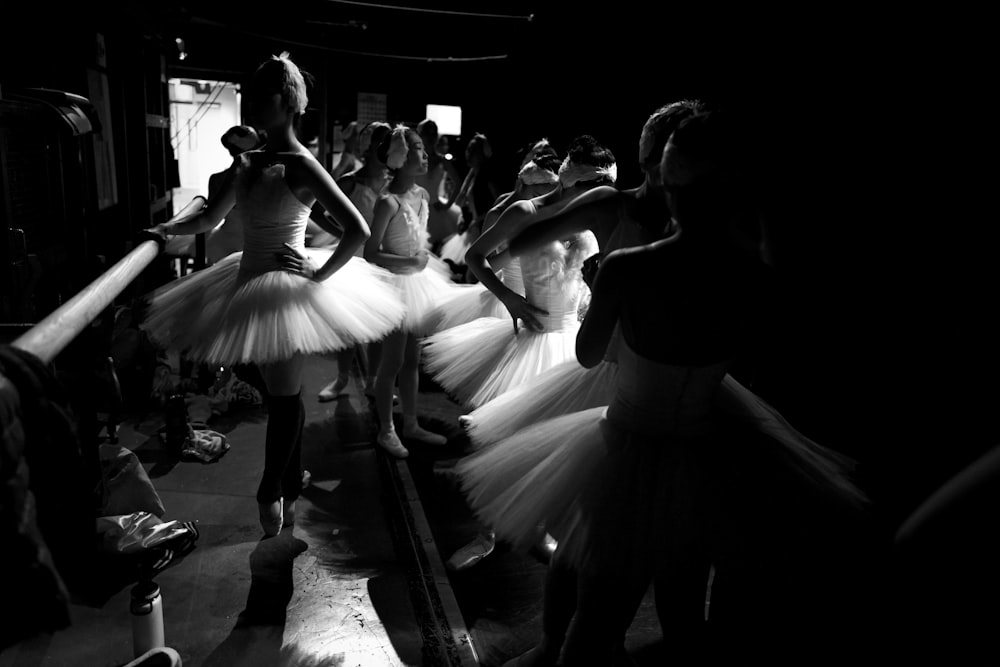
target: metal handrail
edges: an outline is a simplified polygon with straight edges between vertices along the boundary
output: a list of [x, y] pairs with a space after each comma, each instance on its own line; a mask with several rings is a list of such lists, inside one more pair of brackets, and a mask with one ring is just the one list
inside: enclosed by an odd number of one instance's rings
[[[14, 341], [11, 345], [36, 356], [48, 364], [124, 291], [126, 287], [142, 273], [162, 250], [165, 238], [151, 237], [142, 242], [117, 263], [68, 301]], [[192, 218], [202, 210], [206, 202], [205, 198], [198, 195], [172, 218], [171, 223]]]

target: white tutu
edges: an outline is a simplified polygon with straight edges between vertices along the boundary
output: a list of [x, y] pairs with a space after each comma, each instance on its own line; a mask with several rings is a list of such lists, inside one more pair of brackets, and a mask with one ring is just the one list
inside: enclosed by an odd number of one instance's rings
[[453, 295], [439, 304], [429, 316], [429, 325], [433, 331], [444, 331], [473, 321], [481, 318], [510, 319], [507, 309], [496, 296], [480, 283], [473, 285]]
[[[288, 359], [297, 354], [314, 354], [335, 351], [380, 339], [402, 324], [405, 308], [391, 282], [392, 275], [355, 257], [324, 282], [317, 282], [299, 275], [280, 270], [251, 275], [240, 274], [241, 253], [234, 253], [207, 269], [180, 278], [153, 293], [145, 327], [152, 339], [163, 346], [186, 352], [194, 361], [225, 365], [240, 363], [267, 363]], [[305, 249], [306, 253], [318, 264], [323, 265], [332, 254], [328, 249]]]
[[515, 336], [512, 319], [483, 318], [443, 331], [427, 339], [424, 348], [424, 361], [426, 368], [438, 383], [467, 406], [478, 407], [499, 396], [534, 379], [548, 370], [570, 359], [575, 359], [575, 343], [579, 322], [560, 331], [533, 332], [522, 326]]
[[718, 532], [735, 550], [763, 552], [775, 535], [822, 531], [820, 516], [855, 514], [868, 503], [866, 497], [849, 481], [853, 461], [811, 441], [788, 424], [772, 407], [727, 375], [716, 398], [716, 430], [708, 435], [684, 437], [668, 433], [637, 433], [605, 419], [606, 407], [597, 407], [536, 423], [467, 457], [456, 466], [463, 489], [476, 517], [517, 548], [527, 550], [537, 541], [539, 524], [558, 540], [563, 557], [576, 568], [628, 566], [614, 561], [619, 553], [648, 553], [662, 548], [678, 517], [670, 508], [677, 503], [695, 503], [705, 522], [703, 529]]
[[466, 265], [465, 256], [472, 244], [472, 240], [467, 232], [452, 235], [442, 246], [439, 253], [440, 259], [450, 261], [457, 265]]
[[582, 367], [575, 358], [562, 363], [523, 385], [501, 395], [476, 409], [470, 414], [471, 422], [467, 430], [474, 447], [478, 449], [509, 437], [533, 424], [555, 417], [606, 405], [610, 402], [614, 394], [617, 381], [618, 363], [604, 361], [590, 369]]
[[474, 285], [461, 285], [452, 282], [450, 269], [443, 261], [431, 255], [424, 270], [413, 274], [392, 274], [391, 281], [396, 287], [406, 308], [406, 313], [402, 327], [409, 333], [422, 336], [438, 330], [437, 323], [431, 315], [442, 301], [454, 298], [474, 288]]

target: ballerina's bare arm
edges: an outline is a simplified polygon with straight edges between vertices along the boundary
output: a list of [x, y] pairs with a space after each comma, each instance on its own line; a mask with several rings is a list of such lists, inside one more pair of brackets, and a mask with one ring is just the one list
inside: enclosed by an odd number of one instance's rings
[[530, 304], [522, 297], [507, 287], [493, 272], [503, 267], [486, 258], [499, 247], [508, 242], [526, 225], [532, 222], [532, 208], [527, 203], [517, 202], [510, 206], [495, 224], [475, 241], [465, 256], [467, 266], [486, 288], [490, 290], [506, 307], [514, 320], [515, 332], [517, 328], [517, 319], [522, 319], [532, 330], [540, 330], [542, 326], [534, 314], [548, 312]]
[[579, 363], [586, 368], [592, 368], [603, 360], [621, 311], [623, 289], [627, 288], [627, 280], [623, 279], [623, 268], [628, 260], [627, 254], [620, 251], [614, 251], [604, 260], [597, 272], [591, 291], [591, 299], [588, 311], [579, 330], [576, 341], [576, 353]]
[[[452, 161], [446, 158], [442, 160], [443, 167], [447, 175], [452, 179], [453, 183], [464, 183]], [[461, 192], [461, 186], [458, 190], [453, 188], [449, 201], [441, 207], [446, 209], [455, 204], [458, 199]]]
[[369, 262], [383, 267], [397, 273], [404, 273], [419, 268], [421, 261], [426, 264], [427, 259], [426, 254], [410, 257], [385, 252], [380, 248], [389, 223], [392, 217], [398, 209], [399, 204], [389, 197], [384, 196], [379, 198], [375, 205], [373, 216], [372, 233], [365, 246], [364, 253], [364, 259]]
[[356, 250], [371, 236], [371, 230], [361, 214], [328, 173], [312, 155], [288, 162], [295, 170], [299, 181], [315, 196], [317, 200], [343, 229], [341, 240], [330, 259], [312, 276], [317, 280], [324, 280], [348, 263]]
[[180, 221], [158, 225], [151, 230], [159, 234], [168, 235], [193, 235], [207, 232], [215, 228], [229, 213], [236, 204], [236, 177], [239, 166], [240, 158], [237, 158], [232, 165], [224, 174], [215, 197], [209, 200], [205, 208], [195, 215], [191, 217]]
[[534, 223], [511, 242], [505, 254], [516, 257], [535, 250], [548, 244], [590, 229], [601, 239], [607, 239], [611, 230], [602, 228], [617, 225], [617, 211], [619, 191], [611, 186], [600, 186], [587, 191], [568, 201], [562, 201], [539, 209]]

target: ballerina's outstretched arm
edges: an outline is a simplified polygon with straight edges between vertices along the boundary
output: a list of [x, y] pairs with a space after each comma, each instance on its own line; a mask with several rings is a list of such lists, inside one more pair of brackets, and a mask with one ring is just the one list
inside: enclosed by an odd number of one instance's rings
[[149, 230], [159, 235], [171, 236], [176, 235], [193, 235], [207, 232], [215, 228], [229, 213], [236, 204], [236, 176], [242, 159], [238, 156], [231, 167], [225, 172], [217, 186], [218, 190], [201, 211], [190, 218], [170, 223], [162, 223]]
[[[593, 231], [599, 239], [607, 239], [618, 221], [617, 212], [619, 191], [611, 186], [601, 186], [592, 189], [568, 201], [561, 201], [540, 209], [531, 226], [514, 238], [503, 255], [518, 257], [538, 249], [548, 244], [587, 230]], [[497, 257], [500, 262], [510, 261], [502, 257]]]

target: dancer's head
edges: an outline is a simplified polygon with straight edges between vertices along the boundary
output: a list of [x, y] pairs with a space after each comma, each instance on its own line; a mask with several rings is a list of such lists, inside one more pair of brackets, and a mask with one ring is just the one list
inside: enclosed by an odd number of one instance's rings
[[417, 132], [421, 138], [425, 147], [429, 150], [435, 150], [439, 139], [439, 131], [436, 122], [430, 119], [425, 119], [417, 125]]
[[252, 127], [240, 125], [232, 127], [223, 134], [221, 138], [221, 143], [234, 158], [243, 153], [255, 149], [260, 143], [259, 135]]
[[664, 106], [655, 111], [647, 120], [643, 127], [639, 142], [639, 157], [640, 167], [644, 173], [648, 184], [655, 187], [661, 186], [661, 176], [660, 163], [664, 148], [671, 135], [682, 121], [704, 110], [704, 105], [698, 100], [682, 100]]
[[480, 133], [476, 133], [469, 142], [466, 148], [466, 160], [470, 167], [476, 166], [480, 166], [492, 156], [492, 148], [486, 136]]
[[521, 155], [520, 167], [523, 168], [529, 162], [535, 160], [539, 156], [544, 154], [557, 156], [558, 154], [547, 138], [543, 138], [533, 142], [524, 148], [518, 153]]
[[523, 164], [518, 176], [520, 195], [525, 198], [533, 198], [551, 192], [559, 183], [558, 171], [562, 162], [554, 152], [539, 154], [536, 159]]
[[345, 148], [345, 152], [349, 152], [356, 155], [360, 154], [359, 141], [359, 134], [361, 129], [356, 121], [352, 121], [344, 128], [343, 132]]
[[418, 132], [399, 124], [387, 134], [379, 145], [377, 152], [377, 158], [381, 163], [386, 165], [395, 178], [401, 175], [412, 176], [418, 176], [426, 173], [428, 168], [428, 157], [423, 140]]
[[359, 133], [358, 146], [359, 154], [368, 162], [373, 161], [381, 165], [385, 165], [378, 160], [377, 154], [379, 146], [385, 137], [392, 131], [392, 127], [387, 123], [379, 121], [368, 123]]
[[582, 187], [589, 188], [601, 185], [614, 185], [617, 178], [617, 168], [615, 158], [611, 150], [601, 144], [590, 135], [583, 135], [573, 140], [570, 146], [565, 159], [559, 169], [559, 178], [562, 188]]
[[682, 121], [671, 135], [663, 152], [661, 163], [663, 189], [672, 213], [686, 236], [721, 239], [733, 235], [740, 203], [734, 183], [730, 153], [733, 136], [727, 117], [719, 112], [698, 113]]
[[298, 67], [290, 59], [286, 51], [279, 56], [274, 56], [259, 67], [251, 79], [249, 102], [249, 110], [252, 123], [258, 129], [268, 130], [292, 125], [296, 119], [305, 111], [308, 101], [305, 77]]

